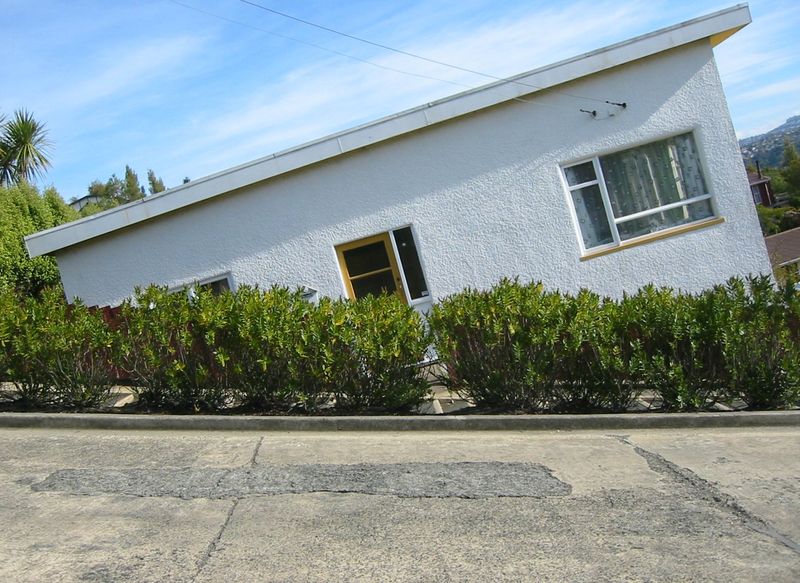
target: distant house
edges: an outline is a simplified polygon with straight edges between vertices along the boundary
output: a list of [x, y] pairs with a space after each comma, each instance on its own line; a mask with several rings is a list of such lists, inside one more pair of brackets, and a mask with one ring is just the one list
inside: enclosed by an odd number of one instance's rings
[[747, 173], [751, 194], [755, 203], [768, 207], [772, 207], [776, 205], [776, 199], [770, 184], [771, 180], [769, 176], [764, 176], [759, 168], [756, 172], [749, 172]]
[[800, 263], [800, 228], [795, 228], [778, 234], [769, 236], [765, 238], [768, 254], [773, 267], [787, 267]]
[[102, 199], [97, 195], [89, 194], [69, 202], [69, 206], [75, 210], [79, 212], [85, 207], [91, 204], [99, 203]]
[[154, 283], [177, 289], [195, 284], [221, 289], [243, 285], [304, 287], [320, 296], [359, 298], [370, 293], [391, 292], [423, 312], [437, 299], [469, 287], [487, 288], [505, 276], [542, 281], [549, 287], [574, 292], [583, 286], [614, 297], [651, 282], [695, 291], [738, 275], [771, 271], [712, 49], [751, 21], [747, 5], [740, 5], [446, 98], [247, 163], [85, 219], [31, 235], [26, 240], [31, 256], [54, 255], [68, 296], [96, 305], [116, 305], [131, 295], [135, 287]]

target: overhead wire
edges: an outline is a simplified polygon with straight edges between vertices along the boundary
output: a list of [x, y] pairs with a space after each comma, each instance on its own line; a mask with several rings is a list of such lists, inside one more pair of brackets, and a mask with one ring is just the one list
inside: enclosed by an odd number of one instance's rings
[[[190, 10], [233, 24], [267, 34], [278, 38], [285, 39], [368, 65], [385, 70], [405, 75], [448, 84], [471, 90], [481, 88], [469, 84], [405, 70], [382, 64], [333, 49], [322, 45], [270, 30], [231, 18], [188, 4], [179, 0], [168, 0], [169, 2]], [[559, 111], [568, 111], [564, 108], [526, 99], [516, 96], [506, 96], [506, 99]], [[490, 86], [485, 88], [492, 89]]]
[[442, 82], [464, 87], [470, 87], [469, 85], [413, 72], [398, 69], [345, 53], [308, 41], [266, 29], [205, 10], [201, 8], [187, 4], [178, 0], [168, 0], [172, 3], [197, 12], [234, 24], [271, 35], [280, 38], [292, 41], [366, 64], [386, 70], [429, 80]]
[[[244, 22], [177, 0], [169, 0], [171, 3], [207, 16], [272, 36], [304, 45], [367, 65], [395, 73], [448, 84], [471, 90], [478, 89], [494, 89], [490, 86], [477, 87], [469, 84], [406, 70], [382, 64], [309, 41]], [[343, 33], [274, 10], [255, 3], [241, 0], [245, 3], [314, 27], [329, 31], [382, 48], [455, 69], [484, 76], [490, 78], [540, 90], [545, 88], [502, 77], [498, 77], [438, 61], [396, 49]], [[573, 110], [515, 96], [505, 96], [506, 100], [519, 102], [558, 111], [573, 111]], [[604, 100], [551, 90], [553, 93], [568, 95], [577, 99], [587, 99], [624, 107], [626, 105]]]
[[[396, 48], [326, 26], [271, 8], [250, 0], [238, 0], [242, 3], [290, 20], [334, 34], [382, 49], [437, 65], [446, 67], [491, 79], [541, 90], [546, 88], [530, 84], [510, 78], [501, 77], [473, 69], [457, 65]], [[578, 99], [592, 101], [614, 105], [618, 104], [605, 99], [580, 95], [562, 91], [557, 91], [556, 93]]]

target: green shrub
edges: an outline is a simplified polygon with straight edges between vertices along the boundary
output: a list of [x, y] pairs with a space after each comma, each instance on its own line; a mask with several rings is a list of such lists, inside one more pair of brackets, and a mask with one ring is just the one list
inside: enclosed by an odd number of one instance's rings
[[214, 411], [236, 404], [262, 411], [285, 410], [296, 405], [311, 412], [329, 401], [341, 410], [384, 409], [407, 409], [420, 403], [428, 393], [427, 383], [417, 373], [416, 364], [423, 360], [429, 343], [421, 317], [411, 308], [391, 297], [367, 298], [357, 302], [323, 299], [318, 306], [304, 301], [300, 293], [279, 288], [263, 291], [247, 288], [217, 296], [199, 289], [195, 297], [150, 287], [122, 308], [123, 366], [138, 389], [141, 404], [149, 408], [183, 411]]
[[53, 188], [48, 188], [42, 194], [33, 185], [24, 182], [14, 185], [0, 186], [0, 288], [9, 287], [15, 290], [21, 295], [38, 295], [48, 286], [61, 286], [55, 258], [47, 256], [30, 258], [25, 248], [23, 237], [37, 231], [43, 230], [77, 218], [77, 213], [65, 203]]
[[697, 410], [711, 406], [725, 394], [727, 378], [722, 351], [721, 327], [724, 317], [724, 305], [715, 289], [696, 295], [675, 292], [671, 289], [646, 286], [633, 295], [624, 297], [620, 307], [628, 313], [626, 317], [629, 338], [638, 344], [638, 357], [642, 380], [646, 387], [655, 391], [661, 398], [663, 408], [667, 410]]
[[356, 301], [323, 299], [309, 314], [300, 333], [298, 382], [303, 383], [307, 397], [312, 400], [321, 394], [331, 394], [339, 410], [360, 410], [374, 408], [393, 410], [407, 410], [421, 403], [429, 394], [428, 383], [420, 375], [417, 365], [425, 359], [430, 341], [420, 314], [394, 296], [384, 295], [379, 297], [370, 296]]
[[545, 409], [553, 396], [559, 370], [560, 344], [569, 314], [567, 304], [559, 292], [545, 292], [542, 283], [521, 284], [517, 281], [505, 279], [488, 291], [468, 290], [452, 295], [433, 307], [429, 320], [437, 353], [448, 374], [442, 381], [452, 390], [472, 400], [479, 406], [530, 411]]
[[296, 362], [299, 356], [296, 348], [301, 340], [301, 332], [313, 306], [306, 302], [299, 291], [292, 292], [285, 288], [275, 287], [268, 291], [263, 291], [253, 288], [243, 287], [238, 289], [228, 305], [230, 316], [223, 340], [225, 360], [229, 371], [231, 386], [238, 401], [246, 408], [260, 410], [284, 410], [301, 401], [310, 399], [314, 402], [309, 408], [315, 408], [317, 399], [311, 395], [318, 389], [311, 383], [304, 383], [295, 376], [303, 369]]
[[16, 312], [19, 308], [19, 300], [16, 295], [11, 289], [0, 286], [0, 383], [7, 382], [10, 380], [11, 339], [16, 328], [15, 322], [17, 318]]
[[218, 336], [224, 332], [233, 299], [229, 293], [216, 296], [201, 289], [191, 297], [185, 293], [170, 293], [164, 288], [150, 287], [145, 290], [137, 290], [134, 302], [128, 301], [122, 305], [120, 324], [122, 351], [121, 365], [138, 392], [139, 401], [144, 407], [185, 412], [210, 412], [218, 410], [227, 404], [229, 395], [228, 366], [230, 356], [223, 348], [219, 348]]
[[392, 296], [370, 297], [355, 302], [323, 298], [317, 305], [306, 302], [300, 293], [277, 287], [266, 291], [246, 287], [217, 296], [201, 289], [191, 296], [153, 287], [137, 292], [135, 300], [124, 304], [114, 327], [79, 302], [69, 306], [58, 289], [45, 290], [39, 299], [0, 288], [0, 382], [11, 382], [18, 407], [92, 408], [107, 399], [119, 366], [135, 385], [142, 407], [156, 410], [213, 412], [239, 405], [260, 411], [315, 410], [331, 404], [341, 411], [409, 410], [429, 396], [429, 387], [418, 369], [432, 343], [448, 374], [441, 381], [480, 406], [491, 409], [564, 412], [625, 411], [645, 389], [654, 392], [665, 410], [699, 410], [720, 402], [742, 402], [751, 409], [777, 408], [795, 405], [800, 397], [800, 294], [791, 276], [776, 288], [768, 277], [737, 279], [695, 295], [648, 286], [615, 302], [583, 289], [576, 296], [546, 291], [541, 284], [503, 280], [488, 291], [464, 290], [433, 307], [427, 327], [418, 313]]
[[563, 296], [567, 305], [566, 324], [558, 350], [557, 360], [559, 371], [551, 406], [556, 411], [580, 412], [601, 411], [625, 411], [635, 402], [642, 390], [640, 365], [641, 360], [638, 339], [629, 338], [631, 319], [637, 316], [623, 305], [583, 289], [577, 296]]
[[797, 400], [800, 388], [800, 352], [798, 347], [800, 340], [800, 295], [791, 279], [776, 288], [767, 276], [749, 278], [745, 281], [738, 279], [731, 279], [726, 286], [717, 288], [717, 293], [726, 299], [727, 317], [723, 337], [725, 363], [729, 372], [729, 393], [731, 398], [738, 398], [745, 402], [750, 409], [772, 409], [793, 405]]
[[14, 295], [6, 295], [2, 301], [3, 314], [0, 325], [0, 344], [5, 345], [5, 375], [15, 386], [15, 398], [20, 405], [32, 408], [56, 406], [62, 409], [96, 407], [108, 398], [115, 379], [113, 364], [115, 349], [114, 336], [105, 324], [100, 314], [91, 313], [80, 301], [68, 306], [59, 288], [43, 291], [41, 299], [18, 298], [15, 306]]

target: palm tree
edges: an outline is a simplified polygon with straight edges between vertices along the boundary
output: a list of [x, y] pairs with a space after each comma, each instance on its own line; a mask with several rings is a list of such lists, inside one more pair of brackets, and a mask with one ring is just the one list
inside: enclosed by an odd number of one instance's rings
[[18, 183], [22, 181], [30, 182], [35, 178], [42, 175], [46, 169], [50, 166], [49, 151], [51, 144], [47, 137], [47, 131], [44, 124], [36, 121], [31, 113], [24, 109], [15, 111], [13, 119], [3, 123], [4, 119], [0, 117], [0, 184]]

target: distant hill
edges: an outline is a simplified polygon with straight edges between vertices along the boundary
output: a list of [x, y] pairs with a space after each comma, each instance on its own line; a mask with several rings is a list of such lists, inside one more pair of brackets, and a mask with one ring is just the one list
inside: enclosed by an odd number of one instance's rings
[[781, 165], [784, 145], [784, 138], [788, 137], [800, 150], [800, 115], [789, 118], [784, 124], [766, 133], [746, 138], [739, 141], [741, 152], [746, 164], [753, 163], [757, 160], [762, 167], [776, 167]]

